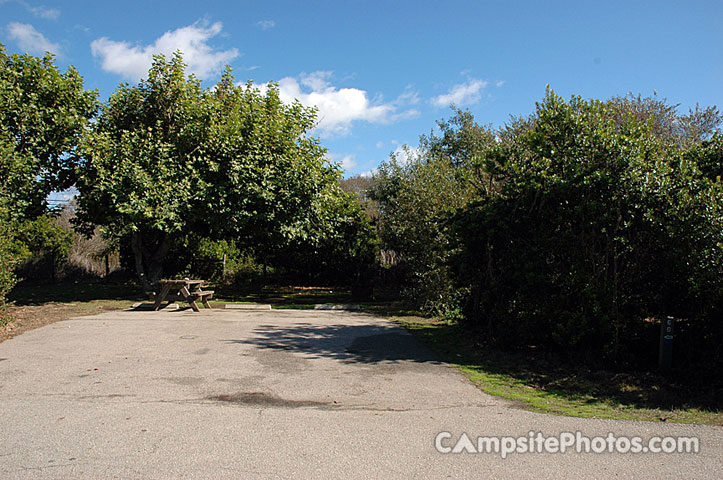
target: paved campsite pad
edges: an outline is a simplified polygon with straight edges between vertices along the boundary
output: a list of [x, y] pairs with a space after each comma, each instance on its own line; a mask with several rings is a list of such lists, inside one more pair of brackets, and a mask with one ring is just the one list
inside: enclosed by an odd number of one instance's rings
[[[5, 478], [543, 478], [719, 478], [723, 469], [723, 428], [703, 426], [565, 418], [527, 412], [479, 391], [454, 369], [439, 362], [403, 330], [385, 320], [359, 313], [336, 311], [251, 311], [218, 309], [210, 311], [115, 312], [55, 323], [0, 343], [0, 477]], [[505, 459], [489, 454], [440, 455], [434, 448], [434, 437], [442, 430], [453, 434], [525, 436], [531, 429], [549, 435], [579, 431], [584, 435], [699, 436], [702, 449], [700, 454], [516, 454]]]

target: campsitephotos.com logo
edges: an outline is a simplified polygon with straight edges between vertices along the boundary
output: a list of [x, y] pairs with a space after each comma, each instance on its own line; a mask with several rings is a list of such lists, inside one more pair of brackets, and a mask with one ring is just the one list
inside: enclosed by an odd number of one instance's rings
[[616, 436], [612, 431], [605, 436], [587, 436], [579, 432], [565, 432], [552, 436], [546, 436], [539, 432], [530, 431], [526, 436], [479, 436], [473, 439], [465, 433], [455, 437], [452, 433], [444, 431], [436, 435], [434, 443], [437, 452], [445, 454], [460, 454], [464, 453], [483, 454], [496, 454], [504, 458], [511, 454], [543, 453], [554, 454], [570, 452], [599, 454], [606, 453], [634, 454], [683, 453], [698, 453], [700, 448], [698, 437], [652, 437], [646, 440], [641, 437]]

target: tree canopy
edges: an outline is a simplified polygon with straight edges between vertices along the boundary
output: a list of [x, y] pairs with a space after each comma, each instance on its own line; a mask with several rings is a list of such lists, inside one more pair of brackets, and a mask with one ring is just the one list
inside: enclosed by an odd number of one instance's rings
[[97, 92], [84, 90], [82, 78], [72, 66], [62, 73], [55, 66], [53, 56], [49, 54], [42, 58], [26, 55], [7, 55], [0, 44], [0, 157], [0, 175], [4, 180], [0, 188], [0, 200], [13, 218], [28, 218], [43, 214], [47, 208], [46, 198], [50, 192], [67, 189], [76, 182], [77, 144], [90, 118], [94, 117], [97, 107]]
[[277, 88], [272, 85], [263, 93], [251, 84], [237, 85], [229, 68], [214, 88], [203, 89], [196, 78], [186, 75], [181, 53], [169, 59], [157, 55], [147, 78], [135, 86], [121, 85], [102, 108], [97, 122], [81, 144], [85, 161], [78, 185], [80, 195], [78, 216], [86, 226], [102, 225], [115, 236], [129, 236], [132, 240], [136, 269], [148, 288], [160, 278], [164, 259], [175, 238], [192, 231], [211, 238], [233, 238], [265, 255], [309, 235], [319, 199], [336, 187], [340, 173], [338, 167], [325, 159], [325, 150], [316, 139], [306, 134], [314, 125], [315, 112], [296, 103], [288, 105], [280, 101]]

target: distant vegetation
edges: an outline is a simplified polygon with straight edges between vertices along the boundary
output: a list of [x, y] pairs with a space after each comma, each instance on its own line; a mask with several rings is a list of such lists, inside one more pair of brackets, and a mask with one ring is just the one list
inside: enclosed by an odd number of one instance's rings
[[[714, 106], [683, 113], [662, 98], [627, 95], [606, 100], [564, 99], [549, 90], [530, 117], [513, 118], [501, 129], [478, 124], [470, 112], [457, 109], [403, 156], [386, 159], [372, 176], [342, 179], [340, 167], [326, 159], [324, 146], [309, 134], [315, 124], [315, 112], [297, 103], [283, 104], [273, 84], [263, 89], [237, 84], [229, 68], [214, 88], [202, 88], [198, 79], [187, 75], [181, 55], [156, 57], [147, 77], [136, 85], [122, 84], [106, 102], [99, 104], [96, 92], [84, 90], [78, 71], [59, 72], [52, 59], [8, 54], [0, 48], [0, 253], [0, 305], [21, 276], [56, 280], [124, 272], [149, 291], [162, 276], [197, 276], [238, 287], [271, 282], [346, 285], [403, 299], [409, 307], [461, 324], [485, 343], [508, 349], [537, 348], [593, 365], [653, 367], [658, 324], [666, 315], [679, 319], [675, 350], [677, 366], [693, 373], [723, 368], [723, 203], [723, 118]], [[80, 194], [62, 213], [48, 207], [47, 194], [73, 186]]]

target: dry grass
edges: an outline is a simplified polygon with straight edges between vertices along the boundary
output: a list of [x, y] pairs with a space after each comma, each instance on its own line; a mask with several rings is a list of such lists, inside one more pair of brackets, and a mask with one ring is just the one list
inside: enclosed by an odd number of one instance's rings
[[18, 287], [12, 291], [9, 297], [13, 304], [8, 308], [9, 320], [0, 326], [0, 342], [27, 331], [60, 321], [76, 317], [91, 315], [107, 311], [129, 308], [134, 302], [143, 300], [140, 289], [132, 284], [88, 283], [74, 284], [44, 285]]
[[10, 320], [4, 325], [0, 326], [0, 342], [21, 334], [27, 331], [42, 327], [46, 325], [76, 317], [92, 315], [108, 311], [119, 310], [130, 307], [131, 302], [124, 300], [93, 300], [91, 301], [66, 303], [50, 302], [39, 305], [13, 306], [9, 308]]

